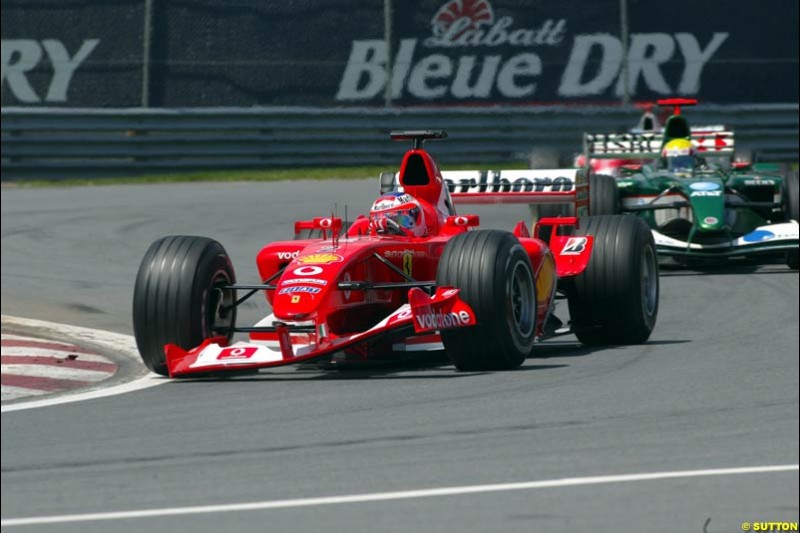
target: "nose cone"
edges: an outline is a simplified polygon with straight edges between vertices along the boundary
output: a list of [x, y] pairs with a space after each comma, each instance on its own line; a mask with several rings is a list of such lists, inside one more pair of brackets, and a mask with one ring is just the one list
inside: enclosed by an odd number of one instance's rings
[[278, 282], [273, 303], [273, 311], [277, 319], [292, 320], [303, 319], [317, 310], [322, 302], [326, 300], [331, 290], [336, 290], [335, 283], [344, 264], [344, 258], [341, 254], [333, 252], [310, 252], [296, 258], [289, 264]]
[[725, 218], [725, 204], [724, 183], [720, 180], [715, 178], [694, 179], [687, 183], [687, 194], [692, 206], [698, 229], [702, 231], [718, 231], [724, 228]]

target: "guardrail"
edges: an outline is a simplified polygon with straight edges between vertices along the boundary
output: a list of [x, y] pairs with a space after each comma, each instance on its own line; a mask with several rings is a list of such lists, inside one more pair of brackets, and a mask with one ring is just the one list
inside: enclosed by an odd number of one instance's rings
[[[296, 166], [396, 164], [406, 147], [388, 141], [387, 131], [401, 129], [444, 129], [450, 133], [448, 141], [426, 145], [445, 162], [503, 162], [531, 157], [543, 165], [564, 165], [580, 147], [583, 132], [623, 132], [638, 121], [637, 111], [619, 107], [544, 106], [540, 107], [451, 108], [248, 108], [124, 109], [2, 108], [2, 181], [34, 176], [50, 178], [166, 172], [197, 169], [237, 169]], [[724, 124], [736, 130], [738, 148], [758, 153], [758, 161], [798, 162], [798, 104], [768, 104], [760, 105], [722, 106], [705, 105], [688, 111], [694, 124]]]

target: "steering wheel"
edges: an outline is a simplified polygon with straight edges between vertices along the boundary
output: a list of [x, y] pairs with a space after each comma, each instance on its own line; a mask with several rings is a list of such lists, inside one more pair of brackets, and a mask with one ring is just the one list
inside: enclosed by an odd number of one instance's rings
[[385, 226], [388, 232], [394, 234], [401, 236], [408, 236], [405, 232], [402, 227], [393, 220], [386, 217], [385, 222]]

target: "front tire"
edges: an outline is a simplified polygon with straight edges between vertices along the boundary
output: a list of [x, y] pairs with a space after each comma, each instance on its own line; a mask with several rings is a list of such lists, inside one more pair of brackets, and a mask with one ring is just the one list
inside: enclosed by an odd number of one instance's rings
[[531, 353], [535, 339], [536, 321], [536, 299], [534, 279], [529, 257], [517, 239], [510, 233], [497, 230], [469, 231], [453, 237], [448, 243], [439, 262], [437, 272], [437, 285], [461, 288], [460, 296], [475, 312], [478, 325], [468, 328], [441, 331], [441, 335], [446, 352], [458, 370], [465, 371], [492, 370], [509, 370], [519, 367]]
[[168, 343], [175, 344], [186, 350], [197, 347], [207, 338], [215, 336], [232, 337], [236, 314], [235, 306], [226, 312], [221, 312], [223, 307], [232, 305], [236, 298], [235, 290], [223, 290], [218, 287], [235, 283], [236, 279], [232, 264], [222, 245], [210, 238], [191, 236], [168, 236], [155, 241], [146, 252], [139, 269], [135, 283], [133, 305], [133, 323], [135, 338], [142, 360], [149, 369], [157, 374], [168, 375], [164, 347]]
[[590, 217], [581, 220], [576, 235], [594, 235], [594, 243], [589, 262], [585, 271], [574, 278], [570, 286], [568, 302], [573, 329], [579, 341], [586, 345], [637, 344], [645, 342], [649, 337], [656, 323], [659, 300], [659, 277], [655, 244], [650, 229], [645, 222], [637, 217], [626, 215]]

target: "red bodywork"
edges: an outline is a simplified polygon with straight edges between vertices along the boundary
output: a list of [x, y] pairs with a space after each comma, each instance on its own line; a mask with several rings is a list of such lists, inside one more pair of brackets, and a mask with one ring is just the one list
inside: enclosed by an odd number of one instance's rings
[[[274, 311], [251, 330], [249, 341], [228, 345], [226, 338], [212, 338], [188, 352], [175, 345], [165, 346], [170, 377], [199, 373], [252, 369], [292, 364], [341, 352], [350, 357], [368, 358], [388, 352], [443, 349], [438, 331], [448, 328], [472, 327], [477, 324], [475, 315], [453, 287], [436, 287], [432, 297], [419, 287], [408, 287], [409, 279], [435, 285], [438, 262], [450, 238], [479, 225], [478, 215], [456, 215], [451, 202], [472, 203], [534, 202], [575, 203], [579, 213], [585, 214], [588, 201], [588, 186], [583, 172], [570, 169], [551, 171], [452, 172], [444, 176], [430, 155], [420, 147], [407, 151], [397, 174], [398, 186], [421, 202], [429, 232], [424, 238], [377, 234], [370, 230], [368, 218], [361, 216], [341, 235], [342, 220], [335, 217], [322, 217], [296, 223], [295, 230], [309, 229], [322, 230], [323, 238], [275, 242], [264, 247], [256, 256], [260, 278], [272, 288], [263, 291]], [[553, 308], [557, 278], [582, 273], [591, 254], [592, 237], [553, 237], [550, 246], [530, 233], [523, 221], [513, 231], [529, 256], [535, 279], [537, 310], [537, 336], [541, 337], [546, 319]], [[578, 224], [575, 218], [542, 219], [539, 224]], [[395, 284], [399, 287], [363, 289], [358, 282], [374, 285]]]

